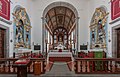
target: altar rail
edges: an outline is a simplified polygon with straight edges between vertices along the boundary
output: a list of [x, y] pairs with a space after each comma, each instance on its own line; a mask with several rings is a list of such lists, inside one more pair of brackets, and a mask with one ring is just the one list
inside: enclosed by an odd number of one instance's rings
[[75, 58], [75, 73], [78, 74], [120, 74], [120, 58], [99, 58], [101, 59], [97, 58]]
[[[17, 68], [15, 67], [13, 67], [14, 62], [19, 59], [17, 58], [0, 58], [0, 74], [16, 74], [17, 72]], [[30, 58], [30, 62], [31, 62], [30, 66], [27, 67], [27, 73], [29, 74], [33, 74], [34, 72], [34, 65], [36, 61], [41, 63], [41, 73], [44, 74], [45, 72], [45, 58]]]

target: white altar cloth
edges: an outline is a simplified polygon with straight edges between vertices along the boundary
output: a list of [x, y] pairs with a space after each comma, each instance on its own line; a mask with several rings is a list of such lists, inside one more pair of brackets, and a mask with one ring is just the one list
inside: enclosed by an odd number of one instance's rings
[[72, 53], [70, 52], [50, 52], [49, 54], [48, 52], [48, 57], [72, 57]]
[[[48, 50], [51, 52], [58, 52], [60, 50]], [[69, 52], [69, 50], [62, 50], [62, 52]]]
[[74, 61], [74, 59], [71, 52], [49, 52], [47, 58], [47, 62], [49, 62], [49, 57], [71, 57], [71, 60]]

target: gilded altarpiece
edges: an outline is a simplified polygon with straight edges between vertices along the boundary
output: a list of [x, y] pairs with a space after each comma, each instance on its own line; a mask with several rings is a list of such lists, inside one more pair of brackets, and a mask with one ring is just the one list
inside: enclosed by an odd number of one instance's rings
[[19, 7], [18, 6], [13, 14], [14, 22], [14, 40], [15, 38], [14, 43], [14, 47], [17, 48], [29, 48], [27, 49], [31, 48], [31, 27], [29, 18], [27, 13], [26, 12], [25, 8]]
[[109, 13], [107, 13], [104, 7], [99, 7], [101, 8], [96, 8], [96, 9], [93, 15], [90, 25], [90, 48], [92, 49], [97, 48], [102, 49], [107, 48], [107, 36], [108, 38], [107, 33], [108, 35], [107, 28], [107, 18], [109, 17], [107, 17]]

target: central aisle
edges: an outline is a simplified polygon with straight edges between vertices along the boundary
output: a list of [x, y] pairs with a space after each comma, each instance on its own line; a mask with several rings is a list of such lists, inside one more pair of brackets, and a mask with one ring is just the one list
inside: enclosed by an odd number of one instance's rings
[[48, 71], [44, 74], [40, 76], [75, 76], [75, 74], [72, 70], [71, 72], [68, 67], [66, 62], [54, 62], [54, 63], [50, 71]]

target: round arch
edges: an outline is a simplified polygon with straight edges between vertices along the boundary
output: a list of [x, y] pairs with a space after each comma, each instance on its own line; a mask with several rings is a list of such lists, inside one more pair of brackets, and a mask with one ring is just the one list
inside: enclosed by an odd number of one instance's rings
[[76, 40], [76, 44], [75, 47], [76, 45], [75, 49], [78, 50], [79, 46], [78, 48], [78, 42], [77, 44], [78, 40], [78, 18], [79, 20], [77, 9], [71, 4], [66, 2], [59, 1], [51, 3], [44, 9], [43, 13], [42, 17], [43, 15], [42, 20], [42, 51], [48, 51], [46, 49], [46, 45], [45, 41], [48, 40], [44, 37], [47, 36], [43, 34], [47, 34], [44, 32], [46, 32], [45, 27], [46, 19], [46, 15], [50, 9], [54, 8], [55, 7], [61, 6], [66, 7], [73, 11], [73, 12], [75, 16], [75, 22], [74, 22], [76, 25], [75, 30], [76, 38], [75, 36]]
[[58, 6], [62, 6], [66, 7], [70, 9], [74, 12], [76, 18], [77, 16], [78, 18], [78, 13], [76, 9], [72, 4], [66, 2], [62, 2], [60, 1], [58, 2], [54, 2], [48, 5], [43, 12], [43, 17], [45, 17], [47, 13], [50, 9]]

